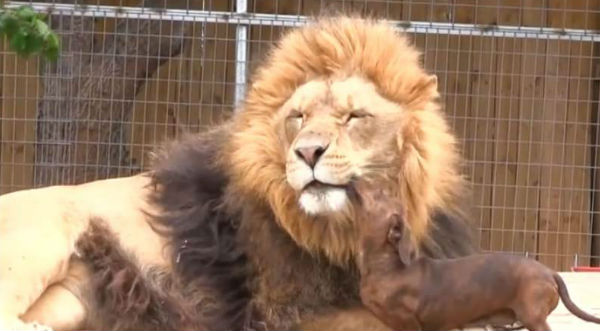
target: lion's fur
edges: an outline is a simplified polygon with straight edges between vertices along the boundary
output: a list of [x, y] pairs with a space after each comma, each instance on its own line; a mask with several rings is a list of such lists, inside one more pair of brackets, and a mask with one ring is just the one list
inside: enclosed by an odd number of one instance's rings
[[[94, 303], [88, 313], [86, 324], [100, 330], [205, 330], [208, 326], [201, 324], [205, 322], [197, 308], [199, 302], [193, 302], [201, 295], [191, 295], [189, 286], [180, 286], [169, 271], [158, 268], [149, 268], [142, 273], [134, 256], [121, 249], [116, 236], [101, 218], [94, 217], [90, 221], [90, 226], [80, 237], [76, 243], [76, 248], [81, 258], [85, 260], [90, 269], [89, 288], [103, 290], [86, 293]], [[194, 298], [194, 300], [184, 299], [183, 294]], [[209, 302], [200, 303], [209, 306]]]
[[[34, 245], [21, 244], [21, 254], [2, 253], [9, 268], [0, 272], [1, 297], [10, 301], [0, 313], [0, 326], [11, 326], [52, 281], [60, 282], [69, 272], [69, 260], [78, 237], [90, 241], [85, 252], [90, 269], [99, 273], [93, 280], [98, 287], [115, 285], [104, 301], [93, 297], [77, 297], [89, 307], [109, 316], [93, 325], [108, 329], [115, 326], [144, 327], [154, 319], [164, 326], [194, 325], [212, 330], [271, 329], [296, 329], [335, 322], [327, 312], [335, 311], [338, 319], [351, 309], [361, 311], [362, 327], [385, 328], [360, 306], [358, 274], [353, 261], [357, 230], [352, 207], [333, 217], [305, 215], [298, 206], [298, 195], [286, 182], [286, 150], [275, 128], [281, 120], [278, 110], [301, 85], [316, 79], [334, 80], [354, 76], [370, 82], [381, 96], [392, 102], [402, 115], [393, 135], [392, 161], [378, 171], [388, 181], [395, 198], [401, 203], [416, 243], [424, 255], [441, 258], [467, 254], [475, 250], [469, 226], [459, 205], [467, 186], [459, 173], [459, 157], [455, 141], [440, 111], [436, 79], [421, 68], [418, 54], [406, 38], [384, 23], [347, 16], [319, 19], [304, 28], [293, 30], [280, 41], [253, 78], [246, 100], [232, 121], [205, 132], [170, 143], [157, 152], [153, 167], [147, 174], [119, 180], [106, 180], [79, 186], [35, 190], [0, 198], [0, 220], [17, 228], [32, 225], [36, 218], [43, 218], [42, 226], [51, 236]], [[100, 213], [117, 238], [114, 242], [108, 234], [90, 239], [86, 227], [93, 226], [88, 217]], [[54, 212], [29, 214], [12, 206], [30, 204], [44, 200]], [[115, 307], [134, 307], [131, 312], [141, 312], [138, 320], [121, 319]], [[20, 231], [1, 232], [10, 243], [21, 243]], [[166, 313], [155, 311], [162, 299], [168, 299]], [[158, 264], [164, 273], [158, 278], [150, 271]], [[132, 296], [119, 296], [119, 290], [133, 289]], [[164, 252], [170, 255], [170, 262], [160, 250], [164, 241], [168, 244]], [[22, 255], [34, 262], [24, 265], [17, 255]], [[113, 282], [113, 277], [119, 274], [128, 282]], [[107, 250], [109, 241], [123, 250]], [[188, 308], [198, 319], [189, 320]], [[77, 329], [79, 320], [68, 324]], [[65, 307], [66, 312], [82, 307]], [[13, 299], [24, 296], [28, 301]]]
[[[157, 228], [162, 231], [164, 226], [172, 238], [174, 269], [184, 282], [193, 281], [200, 287], [214, 290], [218, 293], [214, 297], [224, 309], [217, 311], [203, 312], [211, 329], [288, 329], [312, 315], [317, 314], [321, 307], [358, 302], [358, 281], [354, 270], [346, 270], [330, 263], [324, 256], [320, 258], [307, 254], [275, 221], [275, 217], [268, 207], [249, 196], [237, 196], [237, 191], [221, 190], [231, 185], [218, 167], [212, 163], [224, 141], [214, 137], [222, 137], [227, 131], [224, 127], [215, 129], [205, 134], [187, 137], [170, 146], [157, 155], [157, 164], [151, 173], [152, 182], [158, 187], [151, 199], [163, 208], [163, 212], [158, 219]], [[195, 161], [203, 160], [202, 166], [190, 167]]]
[[217, 167], [216, 159], [227, 133], [226, 126], [222, 126], [199, 135], [191, 135], [168, 145], [156, 155], [155, 162], [151, 175], [151, 182], [156, 188], [149, 197], [153, 204], [161, 206], [162, 214], [154, 215], [157, 222], [153, 224], [157, 231], [171, 238], [173, 269], [183, 283], [191, 283], [212, 293], [219, 293], [221, 304], [217, 305], [219, 309], [204, 309], [203, 313], [212, 329], [235, 329], [246, 323], [245, 309], [250, 299], [250, 294], [246, 284], [248, 276], [247, 258], [236, 239], [236, 230], [239, 225], [239, 216], [237, 210], [226, 208], [224, 192], [229, 182], [222, 170]]
[[242, 195], [251, 195], [267, 201], [275, 213], [277, 220], [300, 245], [312, 252], [323, 252], [334, 261], [343, 264], [349, 260], [354, 252], [355, 234], [352, 220], [345, 222], [316, 222], [298, 209], [295, 193], [286, 182], [284, 153], [273, 128], [275, 113], [292, 94], [299, 85], [316, 78], [359, 75], [373, 82], [383, 96], [403, 106], [407, 110], [403, 126], [398, 129], [398, 162], [392, 166], [397, 167], [396, 192], [405, 207], [416, 241], [422, 241], [428, 232], [432, 215], [438, 210], [460, 214], [457, 198], [462, 197], [466, 188], [460, 173], [456, 143], [439, 109], [436, 79], [424, 72], [419, 62], [419, 53], [410, 45], [406, 37], [395, 32], [391, 26], [371, 20], [361, 20], [351, 17], [322, 19], [307, 28], [294, 30], [285, 36], [256, 74], [241, 113], [234, 120], [231, 139], [228, 144], [224, 162], [230, 171], [231, 180]]

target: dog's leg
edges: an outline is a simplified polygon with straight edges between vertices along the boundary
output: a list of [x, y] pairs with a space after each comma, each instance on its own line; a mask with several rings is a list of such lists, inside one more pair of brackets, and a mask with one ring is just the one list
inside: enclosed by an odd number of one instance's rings
[[540, 324], [540, 330], [551, 331], [552, 331], [551, 327], [550, 326], [547, 322], [548, 321], [544, 321], [544, 322]]
[[526, 328], [531, 331], [552, 331], [550, 326], [549, 325], [546, 321], [541, 321], [543, 322], [538, 322], [525, 324], [525, 328]]
[[539, 303], [535, 301], [525, 301], [534, 303], [529, 305], [524, 304], [522, 308], [517, 310], [517, 318], [521, 321], [523, 326], [527, 329], [531, 331], [551, 331], [551, 329], [547, 322], [546, 318], [548, 314], [545, 312], [543, 307], [539, 306], [533, 306]]
[[558, 297], [555, 286], [552, 280], [546, 281], [543, 279], [531, 279], [526, 285], [521, 287], [518, 297], [513, 304], [512, 310], [516, 313], [517, 317], [527, 329], [539, 331], [552, 331], [547, 322], [547, 318], [558, 303]]

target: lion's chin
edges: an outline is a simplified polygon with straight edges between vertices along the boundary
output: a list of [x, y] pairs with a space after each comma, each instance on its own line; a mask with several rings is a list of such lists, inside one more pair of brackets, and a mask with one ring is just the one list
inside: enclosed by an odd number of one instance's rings
[[304, 190], [300, 195], [299, 202], [300, 207], [309, 215], [316, 215], [342, 212], [346, 207], [349, 201], [349, 198], [345, 189], [341, 187], [332, 187], [309, 188]]

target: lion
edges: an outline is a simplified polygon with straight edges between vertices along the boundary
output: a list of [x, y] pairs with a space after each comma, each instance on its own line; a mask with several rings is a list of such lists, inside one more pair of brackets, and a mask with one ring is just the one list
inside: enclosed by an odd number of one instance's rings
[[134, 176], [94, 181], [80, 185], [54, 186], [20, 191], [0, 196], [0, 256], [3, 262], [0, 272], [0, 329], [73, 329], [318, 330], [391, 330], [362, 305], [359, 295], [359, 278], [356, 266], [358, 223], [352, 198], [353, 184], [365, 179], [387, 188], [392, 198], [401, 206], [416, 250], [423, 255], [438, 258], [456, 257], [477, 251], [467, 214], [468, 182], [461, 173], [459, 146], [442, 112], [436, 76], [425, 72], [420, 62], [421, 55], [406, 36], [384, 21], [349, 15], [320, 17], [283, 35], [253, 76], [246, 98], [234, 118], [207, 131], [170, 142], [156, 152], [151, 170]]

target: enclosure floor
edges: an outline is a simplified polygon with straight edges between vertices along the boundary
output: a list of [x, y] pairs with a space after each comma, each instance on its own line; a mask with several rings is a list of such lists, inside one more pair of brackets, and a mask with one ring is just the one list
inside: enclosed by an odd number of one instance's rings
[[[567, 285], [571, 299], [574, 303], [587, 312], [600, 317], [600, 273], [596, 272], [565, 272], [560, 274]], [[553, 330], [578, 331], [600, 331], [600, 325], [584, 321], [570, 313], [561, 302], [548, 318], [548, 322]]]

